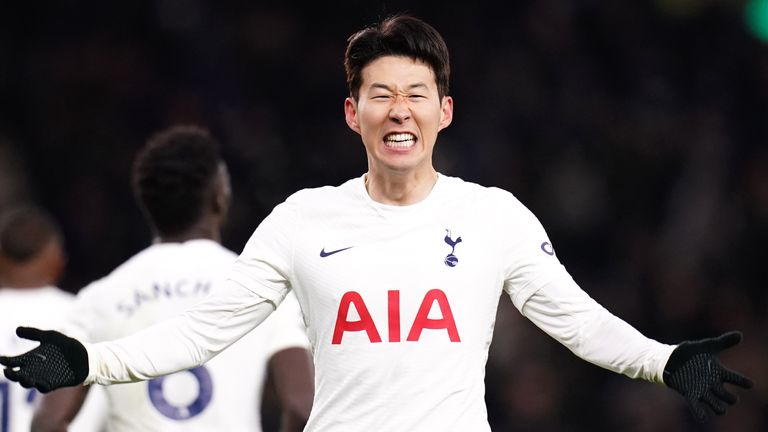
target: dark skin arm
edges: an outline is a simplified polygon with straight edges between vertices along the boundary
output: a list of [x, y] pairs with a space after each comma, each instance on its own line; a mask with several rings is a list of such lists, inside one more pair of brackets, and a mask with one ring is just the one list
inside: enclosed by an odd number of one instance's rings
[[312, 406], [314, 394], [314, 370], [310, 352], [303, 348], [288, 348], [275, 353], [269, 361], [269, 369], [279, 403], [282, 408], [280, 426], [280, 432], [298, 432], [302, 431], [308, 419]]
[[90, 388], [89, 386], [77, 386], [61, 388], [41, 396], [40, 404], [35, 410], [31, 426], [31, 432], [66, 432], [70, 424], [81, 408]]

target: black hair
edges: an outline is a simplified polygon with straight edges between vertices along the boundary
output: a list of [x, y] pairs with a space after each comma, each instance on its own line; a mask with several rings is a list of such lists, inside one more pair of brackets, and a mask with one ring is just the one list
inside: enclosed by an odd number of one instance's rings
[[220, 165], [222, 161], [218, 143], [207, 130], [196, 126], [175, 126], [157, 133], [150, 138], [135, 158], [132, 171], [132, 185], [135, 196], [142, 210], [152, 226], [162, 235], [176, 235], [189, 228], [201, 218]]
[[365, 66], [380, 57], [389, 55], [409, 57], [423, 62], [430, 66], [435, 75], [439, 98], [448, 95], [450, 70], [448, 49], [442, 37], [432, 26], [421, 20], [409, 15], [400, 14], [389, 17], [377, 24], [365, 28], [355, 33], [349, 38], [344, 61], [347, 84], [350, 96], [356, 99], [359, 95], [359, 90], [362, 83], [362, 71]]
[[36, 256], [54, 239], [63, 239], [60, 228], [51, 215], [41, 208], [31, 205], [22, 205], [7, 211], [0, 217], [0, 253], [10, 260], [18, 262], [27, 262]]

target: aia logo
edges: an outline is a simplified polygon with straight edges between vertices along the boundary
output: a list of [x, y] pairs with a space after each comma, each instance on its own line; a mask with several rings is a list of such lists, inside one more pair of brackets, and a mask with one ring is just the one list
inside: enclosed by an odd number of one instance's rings
[[[461, 342], [455, 320], [446, 293], [439, 289], [431, 289], [425, 294], [414, 320], [407, 335], [407, 341], [416, 342], [418, 341], [424, 329], [435, 330], [445, 330], [450, 342]], [[348, 291], [342, 296], [339, 306], [331, 344], [341, 344], [344, 333], [365, 331], [371, 343], [379, 343], [383, 341], [377, 326], [370, 314], [361, 294], [355, 291]], [[400, 290], [389, 290], [387, 294], [387, 330], [388, 342], [401, 342]], [[436, 302], [441, 314], [441, 318], [429, 318], [430, 311]], [[349, 320], [349, 310], [351, 306], [356, 310], [359, 320]]]
[[457, 244], [461, 242], [462, 240], [460, 236], [453, 240], [451, 236], [451, 231], [448, 229], [446, 229], [446, 235], [444, 240], [451, 248], [451, 252], [445, 257], [444, 262], [448, 267], [455, 267], [458, 263], [458, 258], [454, 255], [455, 249]]

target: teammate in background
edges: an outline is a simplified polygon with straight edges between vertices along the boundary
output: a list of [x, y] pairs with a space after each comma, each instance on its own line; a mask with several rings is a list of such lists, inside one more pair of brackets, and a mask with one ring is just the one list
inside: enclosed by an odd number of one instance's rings
[[[581, 358], [612, 371], [666, 385], [685, 395], [696, 416], [704, 420], [709, 412], [721, 414], [737, 399], [723, 387], [726, 382], [749, 388], [752, 381], [721, 366], [714, 353], [740, 342], [741, 334], [733, 332], [717, 338], [668, 345], [649, 339], [599, 305], [578, 287], [557, 258], [550, 239], [535, 216], [510, 193], [437, 173], [431, 157], [438, 133], [452, 123], [453, 101], [448, 92], [449, 74], [448, 50], [438, 31], [414, 17], [395, 16], [351, 36], [344, 56], [349, 94], [345, 101], [345, 118], [350, 128], [361, 136], [367, 154], [368, 172], [339, 186], [300, 190], [278, 206], [256, 229], [220, 292], [182, 315], [124, 339], [97, 344], [83, 344], [62, 334], [20, 329], [18, 335], [42, 342], [39, 347], [21, 356], [0, 358], [10, 378], [43, 390], [85, 382], [106, 384], [142, 380], [203, 363], [264, 320], [291, 290], [297, 294], [308, 328], [316, 369], [315, 401], [306, 431], [490, 431], [484, 399], [484, 372], [500, 295], [505, 292], [522, 314]], [[66, 359], [62, 368], [42, 360], [36, 354], [57, 354]]]
[[[28, 205], [13, 208], [0, 215], [0, 330], [4, 336], [0, 337], [0, 351], [21, 353], [34, 347], [33, 343], [5, 336], [20, 324], [58, 328], [75, 296], [56, 287], [65, 268], [66, 260], [62, 235], [57, 224], [49, 214], [40, 208]], [[0, 432], [29, 432], [34, 408], [38, 403], [41, 395], [34, 389], [25, 389], [0, 377]], [[69, 430], [73, 432], [92, 432], [102, 430], [106, 401], [100, 388], [87, 398], [85, 409], [75, 418]]]
[[[210, 294], [218, 292], [237, 255], [220, 245], [220, 231], [230, 203], [230, 183], [226, 167], [219, 154], [218, 144], [207, 131], [192, 126], [178, 126], [154, 135], [136, 157], [133, 167], [132, 184], [135, 196], [153, 231], [154, 242], [104, 277], [81, 290], [67, 332], [92, 342], [119, 338], [184, 311]], [[302, 431], [310, 412], [313, 395], [311, 356], [300, 310], [295, 298], [289, 297], [265, 324], [204, 365], [142, 383], [106, 387], [109, 397], [108, 427], [110, 431], [261, 431], [261, 398], [268, 368], [272, 373], [282, 410], [281, 431]], [[46, 395], [35, 414], [33, 431], [65, 431], [68, 418], [78, 411], [85, 387], [73, 387]], [[227, 325], [225, 316], [211, 318], [211, 324]]]

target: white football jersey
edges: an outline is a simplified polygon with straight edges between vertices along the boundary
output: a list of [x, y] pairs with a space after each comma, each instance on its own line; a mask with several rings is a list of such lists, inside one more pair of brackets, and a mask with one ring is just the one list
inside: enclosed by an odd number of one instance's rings
[[660, 382], [664, 366], [674, 348], [649, 339], [606, 310], [580, 289], [557, 259], [554, 248], [536, 217], [508, 192], [440, 175], [429, 196], [414, 206], [388, 206], [373, 201], [367, 193], [362, 176], [338, 186], [304, 190], [291, 196], [262, 221], [244, 248], [219, 296], [211, 297], [183, 315], [128, 338], [87, 346], [90, 370], [85, 382], [110, 383], [132, 381], [201, 363], [253, 328], [290, 292], [295, 292], [306, 323], [315, 363], [315, 399], [306, 432], [407, 431], [490, 431], [484, 399], [485, 367], [500, 295], [505, 292], [523, 315], [583, 359], [627, 376]]
[[[252, 331], [221, 354], [202, 366], [145, 382], [105, 387], [109, 398], [108, 431], [261, 431], [260, 405], [269, 357], [283, 349], [293, 347], [309, 348], [299, 305], [293, 297], [289, 297], [256, 331]], [[207, 240], [194, 240], [181, 243], [163, 243], [153, 245], [135, 255], [104, 278], [94, 282], [80, 292], [68, 333], [83, 340], [95, 342], [119, 338], [181, 313], [210, 294], [217, 291], [236, 258], [235, 254], [215, 242]]]
[[[632, 354], [601, 353], [602, 347], [586, 346], [581, 337], [571, 338], [574, 321], [538, 313], [536, 323], [588, 360], [627, 374], [656, 380], [671, 348], [645, 338], [601, 308], [575, 285], [556, 257], [551, 243], [536, 217], [508, 192], [441, 175], [427, 199], [410, 206], [391, 206], [372, 201], [360, 177], [339, 186], [300, 191], [281, 204], [258, 227], [235, 266], [231, 279], [260, 295], [277, 301], [292, 287], [302, 307], [314, 353], [316, 377], [315, 401], [306, 431], [489, 431], [484, 396], [485, 367], [500, 295], [505, 291], [520, 310], [532, 296], [549, 286], [565, 286], [563, 293], [576, 309], [567, 304], [554, 304], [555, 312], [582, 313], [581, 306], [607, 328], [617, 327], [628, 345], [640, 345]], [[549, 306], [551, 300], [543, 295], [541, 300]], [[624, 364], [624, 355], [632, 359]]]
[[[37, 342], [19, 338], [14, 334], [17, 326], [28, 326], [43, 329], [57, 328], [71, 308], [76, 296], [54, 287], [32, 289], [0, 288], [0, 352], [8, 356], [21, 354], [37, 346]], [[40, 395], [36, 390], [23, 388], [20, 384], [8, 381], [0, 372], [0, 432], [28, 432], [35, 407]], [[69, 427], [69, 432], [94, 432], [103, 430], [106, 410], [106, 399], [100, 386], [94, 386], [86, 399], [83, 407]]]

